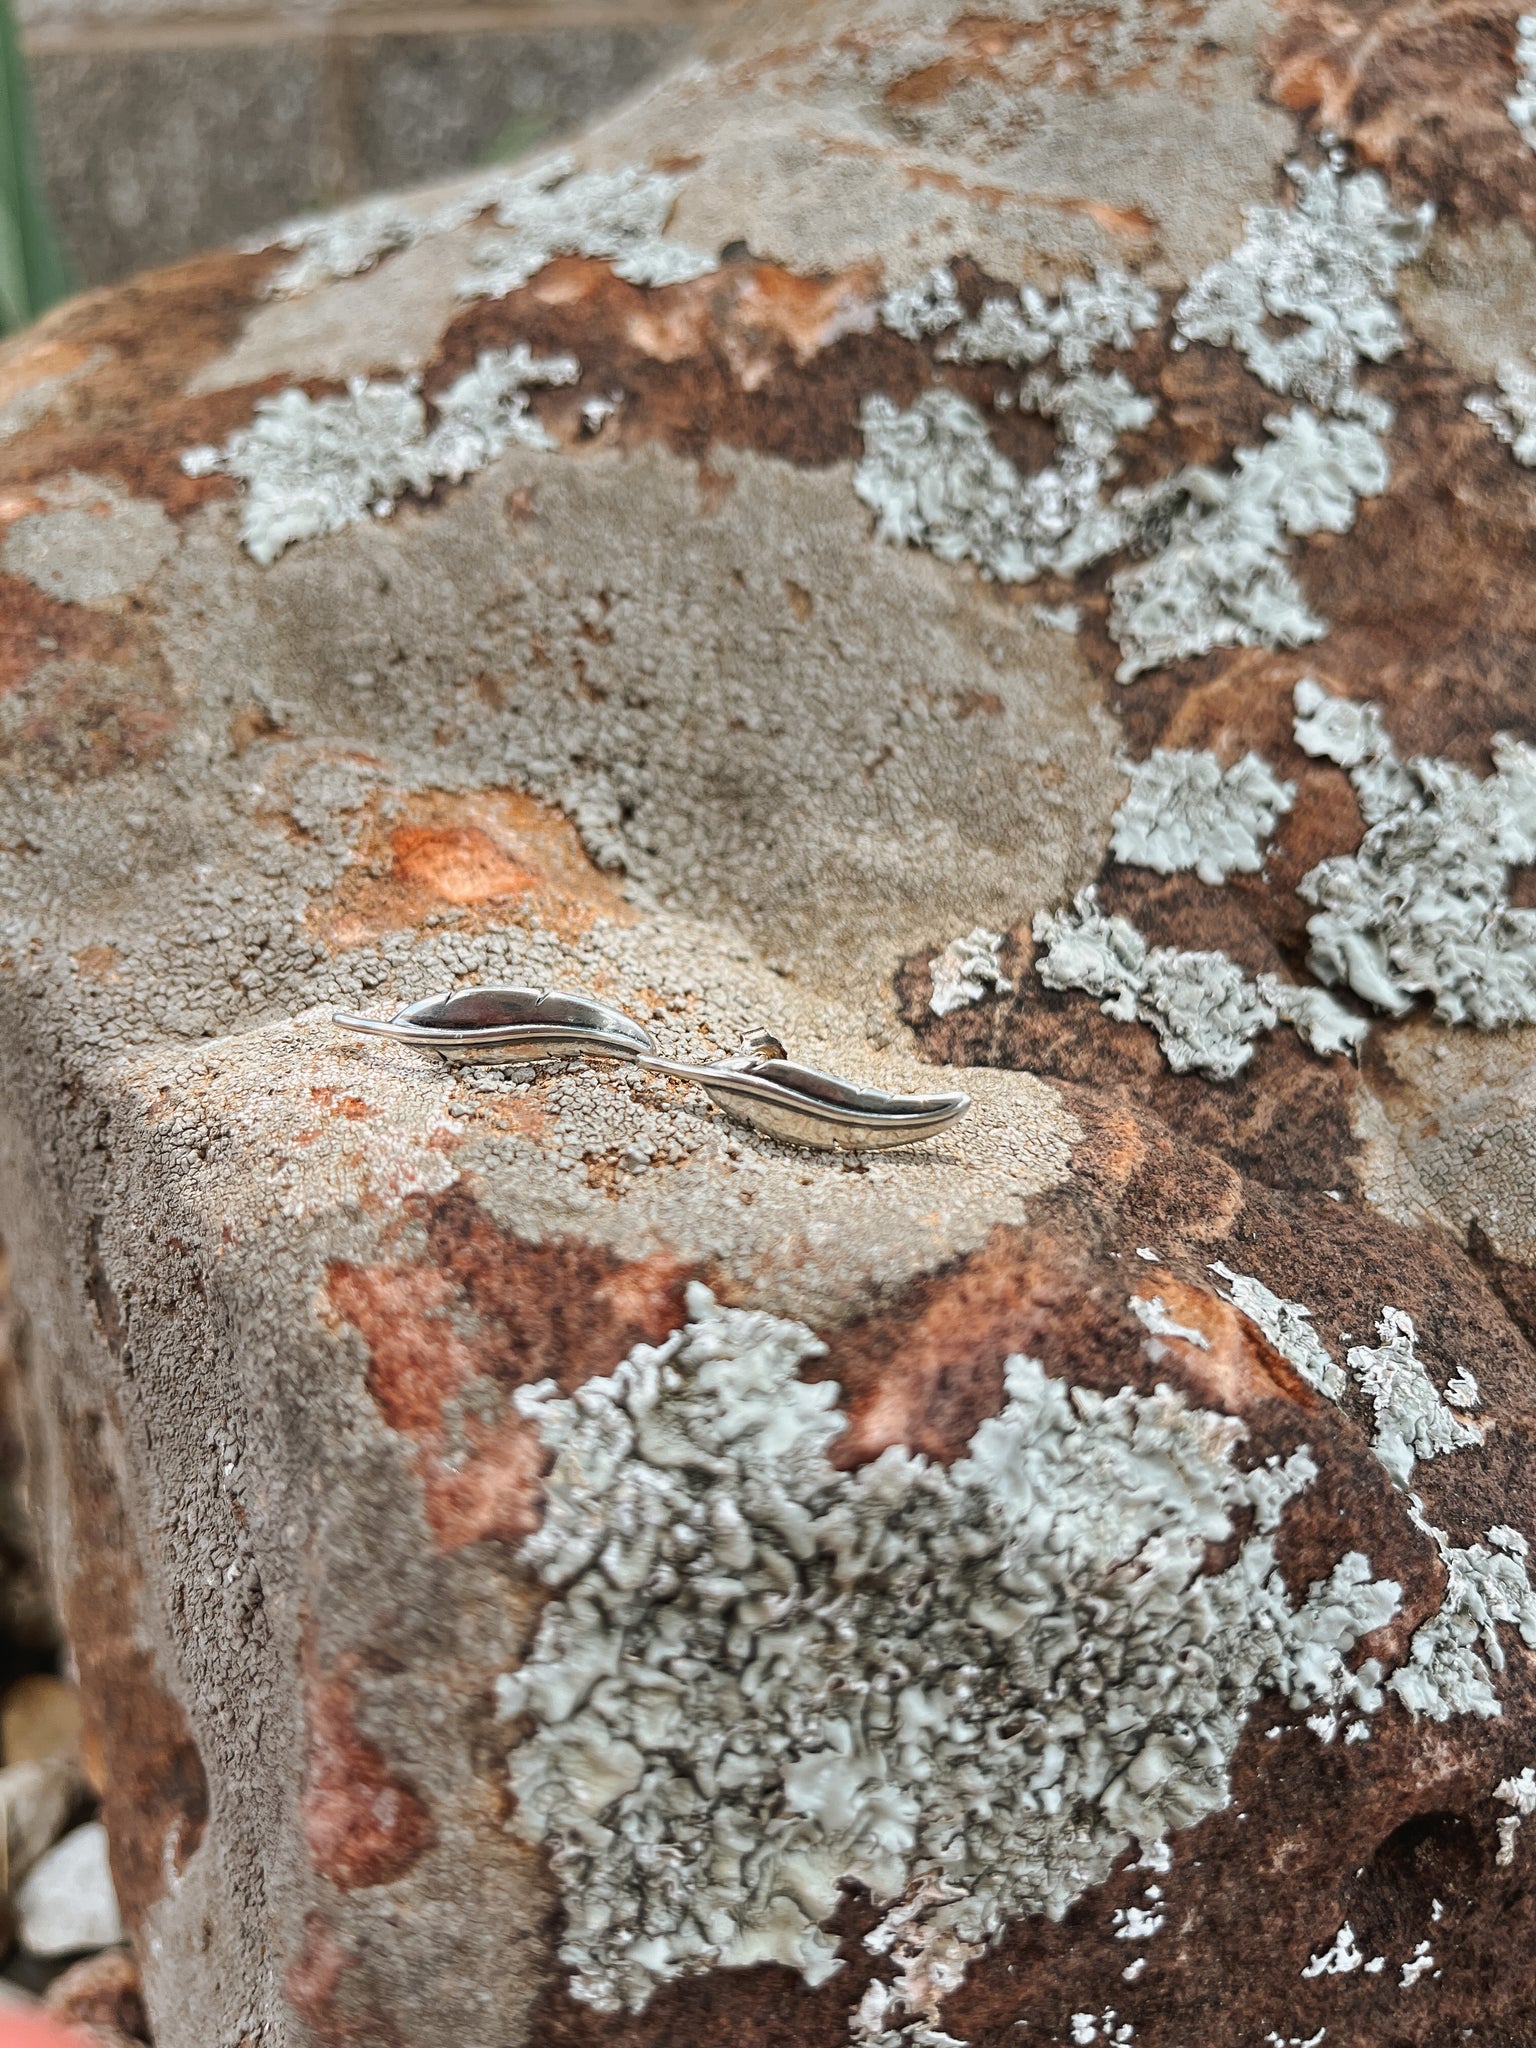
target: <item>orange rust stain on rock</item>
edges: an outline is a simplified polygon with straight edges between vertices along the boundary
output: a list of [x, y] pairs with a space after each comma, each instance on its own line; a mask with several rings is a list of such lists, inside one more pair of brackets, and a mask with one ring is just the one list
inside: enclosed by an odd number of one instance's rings
[[[970, 84], [985, 83], [1000, 93], [1019, 93], [1049, 84], [1054, 90], [1097, 91], [1106, 81], [1101, 54], [1124, 29], [1124, 18], [1109, 7], [1086, 7], [1029, 21], [980, 13], [959, 15], [949, 26], [946, 38], [955, 46], [947, 55], [893, 80], [884, 90], [884, 103], [894, 113], [940, 105]], [[1134, 34], [1144, 62], [1135, 70], [1118, 69], [1112, 82], [1119, 91], [1135, 90], [1149, 82], [1151, 66], [1172, 49], [1176, 30], [1191, 27], [1203, 19], [1204, 8], [1187, 0], [1173, 0], [1173, 4], [1145, 11]]]
[[457, 1189], [407, 1204], [408, 1213], [427, 1222], [427, 1259], [363, 1267], [338, 1262], [327, 1276], [329, 1301], [361, 1334], [369, 1350], [367, 1384], [385, 1422], [414, 1444], [428, 1522], [440, 1547], [449, 1551], [483, 1540], [518, 1541], [536, 1526], [543, 1455], [537, 1438], [507, 1399], [515, 1388], [549, 1376], [568, 1389], [616, 1365], [638, 1341], [655, 1342], [682, 1321], [685, 1269], [666, 1255], [625, 1263], [603, 1248], [573, 1244], [529, 1245], [501, 1231], [473, 1198]]
[[310, 906], [308, 925], [336, 947], [363, 944], [387, 932], [414, 928], [432, 913], [451, 908], [465, 913], [460, 929], [512, 922], [535, 924], [566, 937], [579, 936], [600, 920], [630, 924], [636, 914], [587, 855], [574, 828], [561, 812], [519, 792], [483, 791], [467, 795], [433, 790], [409, 799], [403, 812], [387, 818], [376, 811], [359, 844], [355, 860], [332, 895]]
[[35, 515], [46, 510], [45, 502], [40, 496], [22, 489], [13, 488], [0, 491], [0, 527], [7, 527], [22, 518]]
[[[807, 1378], [832, 1378], [841, 1385], [850, 1426], [831, 1454], [844, 1467], [868, 1462], [893, 1445], [905, 1445], [947, 1463], [964, 1454], [979, 1424], [1004, 1406], [1004, 1361], [1015, 1354], [1037, 1357], [1063, 1376], [1107, 1390], [1171, 1378], [1196, 1401], [1238, 1413], [1275, 1397], [1307, 1410], [1316, 1396], [1215, 1293], [1160, 1270], [1108, 1259], [1075, 1224], [1056, 1222], [1027, 1233], [998, 1229], [981, 1251], [912, 1286], [899, 1306], [832, 1336], [827, 1358], [807, 1370]], [[1155, 1362], [1145, 1353], [1145, 1330], [1128, 1312], [1127, 1296], [1160, 1294], [1173, 1320], [1205, 1334], [1211, 1348], [1164, 1338], [1165, 1357]], [[1102, 1219], [1114, 1229], [1112, 1209]]]
[[0, 406], [4, 406], [40, 385], [69, 375], [90, 361], [92, 350], [86, 346], [53, 338], [36, 338], [36, 329], [0, 348]]
[[122, 978], [120, 971], [120, 956], [116, 948], [109, 944], [99, 944], [85, 948], [71, 956], [73, 967], [82, 978], [108, 984], [120, 982]]
[[1517, 8], [1492, 7], [1476, 0], [1281, 0], [1283, 25], [1270, 41], [1271, 94], [1283, 107], [1311, 116], [1315, 127], [1350, 142], [1364, 160], [1385, 170], [1403, 197], [1433, 199], [1441, 216], [1456, 225], [1515, 216], [1536, 231], [1536, 161], [1505, 110], [1515, 84], [1513, 49]]
[[[143, 1577], [135, 1536], [124, 1509], [104, 1416], [88, 1413], [69, 1417], [61, 1433], [77, 1566], [65, 1593], [65, 1618], [79, 1668], [84, 1717], [82, 1755], [101, 1796], [116, 1891], [126, 1924], [135, 1930], [201, 1844], [208, 1817], [208, 1782], [184, 1712], [161, 1678], [141, 1620]], [[115, 1349], [122, 1336], [121, 1320], [109, 1295], [103, 1321]]]
[[915, 187], [929, 186], [969, 198], [998, 203], [1004, 200], [1021, 208], [1044, 210], [1089, 219], [1120, 240], [1145, 242], [1156, 234], [1156, 222], [1141, 208], [1121, 208], [1082, 197], [1064, 197], [1046, 193], [1006, 191], [1002, 188], [982, 187], [963, 181], [953, 174], [929, 166], [913, 165], [907, 172], [908, 182]]
[[448, 1315], [456, 1300], [450, 1282], [428, 1269], [415, 1267], [334, 1268], [328, 1290], [333, 1305], [359, 1329], [370, 1347], [367, 1385], [386, 1423], [416, 1445], [415, 1468], [423, 1489], [426, 1516], [440, 1548], [451, 1551], [483, 1540], [518, 1541], [536, 1526], [541, 1453], [536, 1438], [485, 1374], [481, 1347], [460, 1337]]
[[310, 1092], [311, 1098], [333, 1116], [355, 1121], [365, 1120], [373, 1113], [369, 1105], [362, 1098], [355, 1095], [345, 1094], [333, 1087], [311, 1087]]
[[306, 1781], [300, 1810], [313, 1868], [343, 1891], [390, 1883], [404, 1876], [435, 1843], [436, 1833], [429, 1811], [414, 1789], [390, 1769], [380, 1749], [357, 1728], [355, 1676], [358, 1660], [347, 1656], [332, 1672], [311, 1675], [306, 1689], [307, 1733]]
[[1156, 222], [1141, 208], [1120, 208], [1084, 197], [1066, 196], [977, 184], [934, 166], [915, 163], [905, 167], [904, 175], [910, 187], [936, 189], [982, 204], [1053, 212], [1090, 219], [1110, 234], [1127, 241], [1148, 241], [1156, 234]]

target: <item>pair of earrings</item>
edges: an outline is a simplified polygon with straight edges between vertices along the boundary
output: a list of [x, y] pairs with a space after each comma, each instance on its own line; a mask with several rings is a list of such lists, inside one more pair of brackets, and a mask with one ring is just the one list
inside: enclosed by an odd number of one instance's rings
[[338, 1010], [333, 1021], [346, 1030], [414, 1046], [452, 1061], [497, 1064], [576, 1058], [621, 1061], [699, 1085], [727, 1115], [783, 1141], [821, 1149], [854, 1150], [900, 1146], [927, 1138], [965, 1115], [971, 1099], [961, 1092], [906, 1097], [859, 1085], [791, 1060], [780, 1042], [766, 1030], [749, 1033], [734, 1056], [712, 1064], [693, 1064], [662, 1058], [648, 1032], [619, 1010], [568, 993], [511, 986], [488, 986], [430, 997], [405, 1007], [387, 1021]]

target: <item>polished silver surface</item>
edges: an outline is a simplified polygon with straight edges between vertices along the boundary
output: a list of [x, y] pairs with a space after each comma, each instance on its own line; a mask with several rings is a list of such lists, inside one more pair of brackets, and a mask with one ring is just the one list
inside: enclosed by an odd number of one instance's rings
[[623, 1013], [594, 1001], [557, 991], [510, 986], [489, 986], [424, 998], [384, 1021], [338, 1010], [332, 1021], [346, 1029], [411, 1045], [459, 1063], [504, 1064], [571, 1057], [632, 1060], [655, 1049], [650, 1034]]
[[881, 1149], [919, 1142], [961, 1119], [971, 1104], [962, 1092], [906, 1097], [857, 1084], [790, 1059], [780, 1040], [764, 1029], [748, 1034], [735, 1055], [707, 1065], [667, 1059], [658, 1053], [649, 1034], [625, 1014], [587, 998], [520, 987], [484, 987], [430, 997], [404, 1008], [387, 1021], [338, 1010], [333, 1022], [345, 1029], [414, 1046], [453, 1061], [501, 1064], [572, 1057], [622, 1060], [699, 1086], [729, 1116], [782, 1141], [826, 1150]]
[[710, 1065], [693, 1065], [644, 1054], [639, 1065], [696, 1082], [726, 1114], [783, 1141], [823, 1149], [854, 1150], [891, 1148], [928, 1138], [966, 1115], [971, 1098], [957, 1092], [926, 1096], [902, 1096], [857, 1084], [789, 1059], [781, 1043], [768, 1032], [753, 1032], [730, 1059]]

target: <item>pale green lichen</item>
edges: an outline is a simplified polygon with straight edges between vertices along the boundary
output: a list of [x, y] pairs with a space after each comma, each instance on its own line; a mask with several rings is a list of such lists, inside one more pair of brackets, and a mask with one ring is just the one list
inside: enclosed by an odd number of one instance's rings
[[[510, 1761], [521, 1834], [547, 1847], [567, 1914], [562, 1952], [576, 1995], [602, 2008], [640, 2007], [667, 1977], [774, 1959], [818, 1983], [839, 1966], [826, 1926], [846, 1880], [867, 1885], [911, 1964], [863, 2036], [892, 2039], [893, 2003], [932, 2028], [922, 1957], [953, 1970], [1022, 1913], [1061, 1914], [1135, 1839], [1152, 1844], [1226, 1803], [1228, 1766], [1250, 1704], [1268, 1689], [1301, 1706], [1380, 1705], [1379, 1666], [1347, 1667], [1353, 1645], [1396, 1612], [1399, 1591], [1352, 1552], [1296, 1602], [1275, 1567], [1274, 1529], [1316, 1470], [1305, 1449], [1245, 1473], [1234, 1462], [1243, 1427], [1169, 1391], [1105, 1395], [1053, 1379], [1024, 1357], [1006, 1364], [1006, 1405], [948, 1470], [898, 1447], [849, 1472], [828, 1456], [843, 1427], [835, 1385], [797, 1376], [823, 1348], [798, 1324], [721, 1307], [694, 1286], [688, 1327], [562, 1399], [548, 1383], [516, 1397], [553, 1454], [543, 1525], [524, 1554], [552, 1591], [526, 1664], [503, 1685], [503, 1707], [530, 1722]], [[1205, 1562], [1248, 1512], [1254, 1525], [1223, 1572]]]
[[[1354, 383], [1360, 361], [1383, 361], [1402, 346], [1403, 329], [1390, 299], [1398, 268], [1421, 250], [1431, 214], [1397, 215], [1373, 173], [1346, 179], [1332, 161], [1314, 173], [1295, 166], [1295, 205], [1251, 209], [1243, 244], [1192, 284], [1175, 307], [1176, 346], [1192, 339], [1235, 348], [1270, 388], [1303, 402], [1266, 420], [1267, 442], [1235, 451], [1231, 468], [1191, 468], [1104, 501], [1122, 435], [1149, 423], [1151, 402], [1088, 371], [1097, 350], [1126, 348], [1158, 319], [1155, 293], [1117, 270], [1069, 281], [1054, 306], [1027, 286], [1016, 299], [991, 298], [976, 317], [964, 316], [951, 271], [940, 269], [886, 300], [886, 321], [915, 340], [940, 332], [939, 357], [966, 363], [1039, 364], [1053, 351], [1066, 382], [1037, 377], [998, 398], [1062, 419], [1061, 448], [1049, 469], [1027, 478], [995, 447], [978, 411], [953, 390], [930, 391], [905, 414], [881, 397], [864, 407], [865, 457], [856, 478], [885, 538], [926, 546], [948, 561], [970, 560], [999, 580], [1025, 582], [1047, 567], [1069, 576], [1115, 553], [1146, 557], [1111, 577], [1110, 631], [1122, 651], [1119, 680], [1223, 646], [1297, 647], [1322, 636], [1326, 624], [1308, 608], [1288, 561], [1291, 539], [1350, 528], [1360, 499], [1381, 492], [1390, 478], [1382, 439], [1392, 411]], [[1093, 428], [1070, 423], [1089, 411], [1092, 384]]]
[[1150, 946], [1128, 919], [1101, 912], [1093, 887], [1080, 892], [1070, 910], [1039, 912], [1033, 922], [1037, 973], [1048, 988], [1082, 990], [1097, 998], [1105, 1015], [1123, 1022], [1141, 1021], [1154, 1027], [1170, 1067], [1176, 1072], [1200, 1071], [1219, 1079], [1232, 1079], [1251, 1060], [1254, 1041], [1284, 1019], [1321, 1055], [1354, 1049], [1368, 1028], [1323, 991], [1296, 987], [1269, 973], [1252, 980], [1223, 953]]
[[1296, 785], [1279, 780], [1260, 756], [1251, 751], [1226, 770], [1209, 750], [1156, 748], [1146, 760], [1131, 765], [1131, 789], [1114, 817], [1111, 850], [1118, 861], [1166, 874], [1192, 870], [1203, 881], [1216, 886], [1233, 874], [1259, 872], [1264, 849], [1279, 820], [1293, 805]]
[[1508, 1867], [1514, 1863], [1518, 1835], [1523, 1821], [1536, 1813], [1536, 1771], [1526, 1765], [1518, 1776], [1507, 1777], [1496, 1786], [1493, 1797], [1516, 1808], [1512, 1814], [1497, 1821], [1496, 1828], [1499, 1845], [1496, 1858], [1497, 1866]]
[[1005, 935], [977, 926], [969, 934], [952, 940], [931, 962], [930, 971], [932, 990], [929, 1006], [932, 1013], [941, 1017], [983, 1000], [987, 995], [1012, 993], [1015, 984], [1003, 973], [1000, 956]]
[[630, 283], [656, 288], [690, 281], [718, 269], [716, 256], [668, 239], [663, 232], [684, 179], [677, 175], [628, 167], [615, 171], [578, 171], [570, 159], [558, 159], [504, 189], [496, 199], [496, 218], [503, 232], [486, 235], [474, 251], [475, 270], [459, 287], [464, 297], [500, 297], [523, 286], [557, 256], [581, 256], [608, 260], [616, 276]]
[[[1378, 1321], [1378, 1346], [1353, 1346], [1347, 1353], [1348, 1368], [1372, 1402], [1377, 1426], [1372, 1449], [1398, 1485], [1406, 1487], [1417, 1461], [1482, 1444], [1482, 1431], [1460, 1419], [1434, 1384], [1417, 1353], [1417, 1335], [1413, 1321], [1405, 1312], [1388, 1306]], [[1462, 1406], [1478, 1399], [1475, 1379], [1463, 1373], [1453, 1383]]]
[[1054, 351], [1061, 368], [1070, 378], [1088, 369], [1097, 350], [1108, 347], [1121, 352], [1133, 347], [1136, 334], [1156, 327], [1159, 315], [1158, 294], [1140, 279], [1117, 268], [1100, 265], [1092, 279], [1073, 277], [1066, 279], [1059, 299], [1052, 303], [1033, 287], [1023, 286], [1015, 300], [995, 297], [986, 301], [976, 319], [962, 319], [936, 351], [941, 358], [967, 363], [1000, 362], [1013, 367], [1038, 364]]
[[1536, 371], [1524, 363], [1506, 359], [1496, 372], [1499, 391], [1497, 398], [1485, 393], [1473, 393], [1466, 401], [1466, 409], [1490, 427], [1496, 437], [1510, 447], [1515, 459], [1524, 466], [1536, 466]]
[[1383, 362], [1402, 348], [1404, 331], [1390, 300], [1399, 267], [1421, 254], [1434, 214], [1427, 203], [1407, 217], [1392, 210], [1384, 180], [1371, 171], [1345, 178], [1331, 161], [1313, 171], [1298, 163], [1289, 167], [1297, 197], [1289, 208], [1262, 206], [1246, 210], [1244, 240], [1231, 256], [1215, 264], [1183, 294], [1174, 312], [1181, 338], [1238, 349], [1251, 371], [1270, 388], [1320, 408], [1386, 425], [1390, 417], [1363, 399], [1353, 383], [1360, 361]]
[[294, 388], [257, 402], [252, 426], [236, 431], [223, 446], [192, 449], [182, 457], [182, 468], [193, 477], [226, 473], [242, 483], [241, 540], [255, 560], [267, 566], [291, 544], [336, 532], [369, 516], [386, 516], [407, 492], [425, 496], [439, 480], [456, 482], [488, 464], [513, 443], [548, 449], [555, 443], [529, 409], [529, 387], [572, 384], [580, 373], [573, 357], [535, 358], [521, 342], [511, 349], [482, 352], [475, 366], [435, 397], [431, 426], [416, 377], [392, 383], [353, 379], [345, 396], [314, 399]]
[[683, 181], [678, 175], [627, 168], [616, 171], [578, 171], [572, 158], [561, 155], [527, 171], [498, 170], [467, 182], [439, 205], [408, 204], [387, 196], [295, 221], [255, 247], [278, 246], [293, 253], [293, 260], [275, 271], [266, 288], [269, 295], [293, 296], [369, 270], [386, 256], [464, 227], [490, 209], [509, 234], [487, 236], [474, 254], [479, 271], [461, 284], [462, 296], [498, 296], [525, 283], [557, 255], [604, 257], [630, 282], [657, 285], [685, 281], [718, 268], [716, 258], [666, 239], [662, 233]]
[[1517, 90], [1506, 102], [1506, 110], [1510, 119], [1529, 146], [1536, 149], [1536, 14], [1521, 14], [1516, 23], [1515, 63], [1517, 75]]
[[883, 324], [906, 339], [919, 342], [964, 320], [964, 308], [957, 294], [956, 280], [947, 266], [936, 266], [908, 285], [891, 290], [881, 301], [880, 311]]
[[1115, 575], [1109, 630], [1124, 654], [1116, 675], [1123, 683], [1150, 669], [1226, 646], [1296, 647], [1323, 636], [1326, 623], [1308, 609], [1286, 559], [1288, 537], [1349, 530], [1360, 498], [1383, 491], [1390, 474], [1378, 434], [1359, 421], [1320, 419], [1301, 406], [1265, 421], [1271, 438], [1259, 449], [1237, 449], [1232, 470], [1188, 469], [1167, 483], [1120, 495], [1095, 544], [1101, 552], [1156, 549], [1145, 563]]
[[1488, 1030], [1536, 1021], [1536, 912], [1510, 906], [1509, 870], [1536, 860], [1536, 748], [1501, 735], [1492, 744], [1495, 774], [1481, 778], [1457, 762], [1432, 759], [1398, 761], [1376, 707], [1330, 698], [1312, 678], [1296, 685], [1296, 738], [1307, 752], [1337, 761], [1352, 776], [1369, 829], [1357, 853], [1325, 859], [1303, 878], [1298, 891], [1317, 911], [1308, 921], [1312, 969], [1324, 982], [1345, 984], [1377, 1009], [1402, 1016], [1420, 995], [1431, 995], [1438, 1017]]
[[1410, 1497], [1410, 1511], [1417, 1526], [1434, 1540], [1447, 1574], [1447, 1588], [1440, 1609], [1414, 1633], [1407, 1661], [1387, 1679], [1387, 1686], [1411, 1712], [1441, 1722], [1464, 1713], [1490, 1719], [1503, 1713], [1493, 1678], [1505, 1669], [1506, 1659], [1498, 1634], [1499, 1625], [1515, 1626], [1527, 1647], [1536, 1648], [1536, 1591], [1531, 1587], [1526, 1561], [1529, 1546], [1517, 1532], [1502, 1525], [1487, 1532], [1487, 1542], [1458, 1547], [1424, 1517], [1419, 1499]]
[[946, 562], [972, 561], [988, 576], [1013, 584], [1031, 581], [1045, 569], [1073, 562], [1078, 532], [1097, 513], [1103, 480], [1113, 471], [1113, 449], [1120, 430], [1148, 423], [1153, 407], [1122, 378], [1084, 376], [1062, 385], [1043, 382], [1028, 388], [1023, 401], [1059, 424], [1058, 460], [1026, 478], [996, 447], [981, 415], [968, 399], [944, 386], [930, 390], [905, 412], [880, 395], [866, 400], [860, 413], [865, 452], [854, 472], [855, 490], [877, 515], [877, 536], [892, 543], [924, 546]]

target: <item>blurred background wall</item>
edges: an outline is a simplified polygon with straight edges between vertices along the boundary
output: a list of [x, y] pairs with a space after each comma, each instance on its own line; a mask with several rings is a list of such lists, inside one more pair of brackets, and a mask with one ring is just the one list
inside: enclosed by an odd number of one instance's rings
[[577, 123], [677, 57], [727, 0], [398, 0], [303, 0], [286, 7], [257, 0], [13, 0], [31, 76], [43, 178], [59, 230], [80, 284], [95, 284], [254, 232], [312, 208], [510, 158]]

